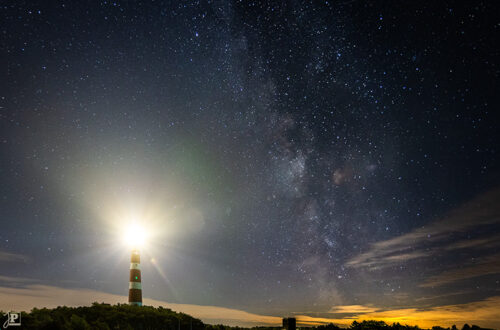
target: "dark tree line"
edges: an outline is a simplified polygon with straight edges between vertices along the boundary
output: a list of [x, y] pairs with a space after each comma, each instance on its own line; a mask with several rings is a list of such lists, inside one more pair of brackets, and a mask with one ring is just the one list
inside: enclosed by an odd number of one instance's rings
[[[21, 329], [31, 329], [64, 330], [68, 329], [85, 330], [96, 329], [100, 330], [121, 329], [128, 329], [153, 330], [157, 329], [178, 330], [204, 330], [205, 326], [203, 322], [188, 315], [183, 313], [177, 313], [169, 309], [160, 307], [157, 308], [148, 306], [132, 306], [125, 304], [112, 305], [95, 303], [91, 306], [81, 307], [59, 307], [52, 309], [45, 308], [41, 309], [34, 308], [30, 313], [22, 312], [21, 317]], [[2, 320], [6, 320], [5, 314]]]
[[[390, 325], [382, 321], [376, 321], [371, 320], [359, 322], [355, 321], [346, 328], [349, 330], [423, 330], [417, 326], [402, 325], [399, 323], [394, 323]], [[302, 327], [298, 327], [298, 329], [319, 330], [347, 330], [334, 324], [327, 324], [314, 327], [310, 327], [306, 328]], [[207, 325], [207, 330], [242, 330], [245, 328], [232, 327], [221, 325]], [[461, 330], [491, 330], [474, 325], [470, 326], [466, 323]], [[250, 330], [282, 330], [282, 327], [255, 327]], [[450, 328], [445, 328], [437, 326], [433, 326], [431, 330], [460, 330], [454, 325]]]
[[[348, 329], [357, 330], [422, 330], [417, 326], [402, 325], [399, 323], [393, 323], [391, 326], [382, 321], [373, 321], [365, 321], [359, 322], [355, 321], [350, 325]], [[343, 328], [331, 324], [319, 326], [314, 329], [318, 330], [338, 330]], [[461, 330], [490, 330], [492, 329], [481, 328], [475, 325], [471, 326], [465, 324]], [[454, 325], [450, 328], [445, 328], [438, 326], [432, 327], [432, 330], [458, 330], [458, 328]]]
[[[249, 330], [248, 328], [233, 327], [222, 325], [211, 325], [205, 324], [200, 320], [183, 313], [177, 313], [167, 308], [146, 306], [141, 307], [124, 304], [112, 305], [95, 303], [91, 306], [83, 307], [59, 307], [52, 309], [45, 308], [41, 309], [34, 308], [30, 313], [22, 312], [21, 317], [22, 324], [21, 329], [66, 330], [64, 329], [86, 330], [95, 329], [99, 330], [124, 329], [154, 330], [159, 329], [178, 330]], [[355, 321], [347, 328], [351, 330], [421, 330], [416, 326], [402, 325], [398, 323], [389, 325], [382, 321], [367, 321], [359, 322]], [[310, 330], [346, 330], [332, 324], [307, 328]], [[473, 325], [465, 324], [461, 330], [489, 330]], [[256, 327], [250, 330], [282, 330], [282, 327]], [[436, 326], [431, 330], [459, 330], [456, 326], [444, 328]], [[6, 319], [6, 315], [1, 312], [0, 328]]]

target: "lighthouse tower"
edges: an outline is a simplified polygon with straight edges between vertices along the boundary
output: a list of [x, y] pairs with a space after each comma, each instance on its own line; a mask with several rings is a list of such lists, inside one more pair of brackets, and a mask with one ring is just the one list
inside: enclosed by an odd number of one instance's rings
[[129, 286], [129, 305], [133, 305], [142, 306], [142, 289], [141, 278], [140, 261], [140, 257], [138, 249], [133, 249], [131, 255], [130, 273]]

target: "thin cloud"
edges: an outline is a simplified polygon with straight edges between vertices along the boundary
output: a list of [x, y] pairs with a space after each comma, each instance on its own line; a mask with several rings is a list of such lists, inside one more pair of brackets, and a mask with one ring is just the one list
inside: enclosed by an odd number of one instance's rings
[[498, 188], [481, 195], [452, 211], [444, 218], [433, 223], [428, 226], [419, 228], [409, 233], [384, 241], [373, 243], [369, 250], [354, 257], [345, 264], [349, 267], [356, 268], [366, 267], [372, 269], [389, 267], [405, 261], [429, 257], [443, 252], [472, 247], [480, 249], [485, 249], [497, 244], [496, 237], [489, 237], [470, 241], [465, 239], [457, 242], [449, 242], [451, 234], [462, 234], [480, 226], [491, 225], [496, 225], [500, 223], [500, 189]]
[[485, 249], [494, 248], [500, 245], [500, 234], [495, 236], [487, 237], [488, 238], [475, 239], [458, 241], [458, 242], [450, 244], [443, 249], [450, 251], [461, 249], [469, 249], [474, 248]]
[[458, 296], [468, 294], [474, 291], [470, 290], [463, 290], [463, 291], [447, 293], [448, 294], [437, 295], [425, 297], [421, 297], [414, 300], [417, 302], [426, 301], [430, 301], [439, 299], [446, 298], [454, 296]]
[[475, 265], [459, 269], [455, 269], [443, 272], [435, 276], [430, 277], [423, 283], [418, 286], [423, 287], [434, 287], [446, 285], [464, 280], [482, 276], [496, 274], [500, 273], [500, 254], [494, 255], [478, 259], [477, 263]]
[[331, 313], [339, 313], [352, 314], [369, 313], [378, 311], [380, 309], [369, 306], [359, 305], [344, 305], [342, 306], [338, 306], [332, 307], [332, 309], [328, 312]]
[[37, 282], [36, 280], [28, 278], [17, 277], [13, 277], [5, 276], [0, 275], [0, 282], [8, 283], [10, 284], [14, 284], [18, 283], [19, 284], [32, 283]]
[[12, 253], [3, 251], [0, 251], [0, 262], [26, 262], [30, 260], [29, 257], [25, 256], [26, 255]]

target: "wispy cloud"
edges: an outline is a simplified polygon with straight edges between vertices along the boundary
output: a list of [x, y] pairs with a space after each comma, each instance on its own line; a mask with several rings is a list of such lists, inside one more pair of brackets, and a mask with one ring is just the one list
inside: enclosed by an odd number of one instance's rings
[[29, 257], [25, 256], [26, 255], [12, 253], [3, 251], [0, 251], [0, 262], [26, 262], [30, 260]]
[[331, 313], [342, 313], [351, 314], [368, 313], [377, 311], [378, 309], [371, 306], [355, 305], [344, 305], [342, 306], [338, 306], [332, 307], [332, 309], [328, 312]]
[[19, 284], [32, 283], [37, 282], [36, 280], [28, 278], [17, 277], [13, 277], [5, 276], [0, 275], [0, 284], [1, 282], [11, 284], [21, 283]]
[[492, 235], [473, 240], [463, 239], [451, 242], [453, 235], [460, 237], [465, 233], [483, 226], [500, 224], [500, 189], [497, 188], [483, 194], [453, 210], [445, 217], [427, 226], [416, 229], [409, 233], [384, 241], [373, 243], [369, 250], [352, 258], [347, 262], [347, 266], [354, 268], [363, 268], [376, 269], [389, 267], [402, 262], [436, 255], [460, 249], [472, 248], [479, 249], [486, 249], [492, 246], [498, 246], [498, 235]]
[[420, 284], [420, 287], [433, 287], [440, 286], [476, 277], [500, 273], [500, 254], [495, 254], [484, 258], [480, 258], [471, 266], [463, 268], [455, 269], [443, 272], [435, 276], [428, 278], [424, 283]]
[[454, 292], [450, 292], [445, 294], [435, 295], [425, 297], [421, 297], [414, 300], [417, 302], [420, 302], [431, 301], [446, 298], [454, 296], [458, 296], [468, 294], [472, 292], [474, 290], [461, 290], [463, 291]]

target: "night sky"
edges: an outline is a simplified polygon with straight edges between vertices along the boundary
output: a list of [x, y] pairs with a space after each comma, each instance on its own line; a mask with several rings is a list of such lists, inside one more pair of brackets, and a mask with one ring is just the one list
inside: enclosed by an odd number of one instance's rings
[[330, 319], [341, 324], [364, 318], [390, 320], [403, 314], [403, 323], [448, 325], [470, 323], [500, 328], [500, 259], [499, 52], [500, 6], [496, 1], [449, 2], [285, 1], [273, 3], [219, 0], [190, 2], [160, 1], [5, 1], [0, 6], [0, 310], [18, 310], [46, 306], [89, 304], [93, 301], [127, 302], [129, 250], [120, 242], [120, 228], [132, 219], [141, 221], [153, 235], [142, 254], [144, 298], [196, 309], [199, 305], [225, 307], [248, 317], [230, 319], [229, 312], [217, 312], [221, 323], [246, 325], [279, 323], [282, 316], [295, 315], [310, 325]]

